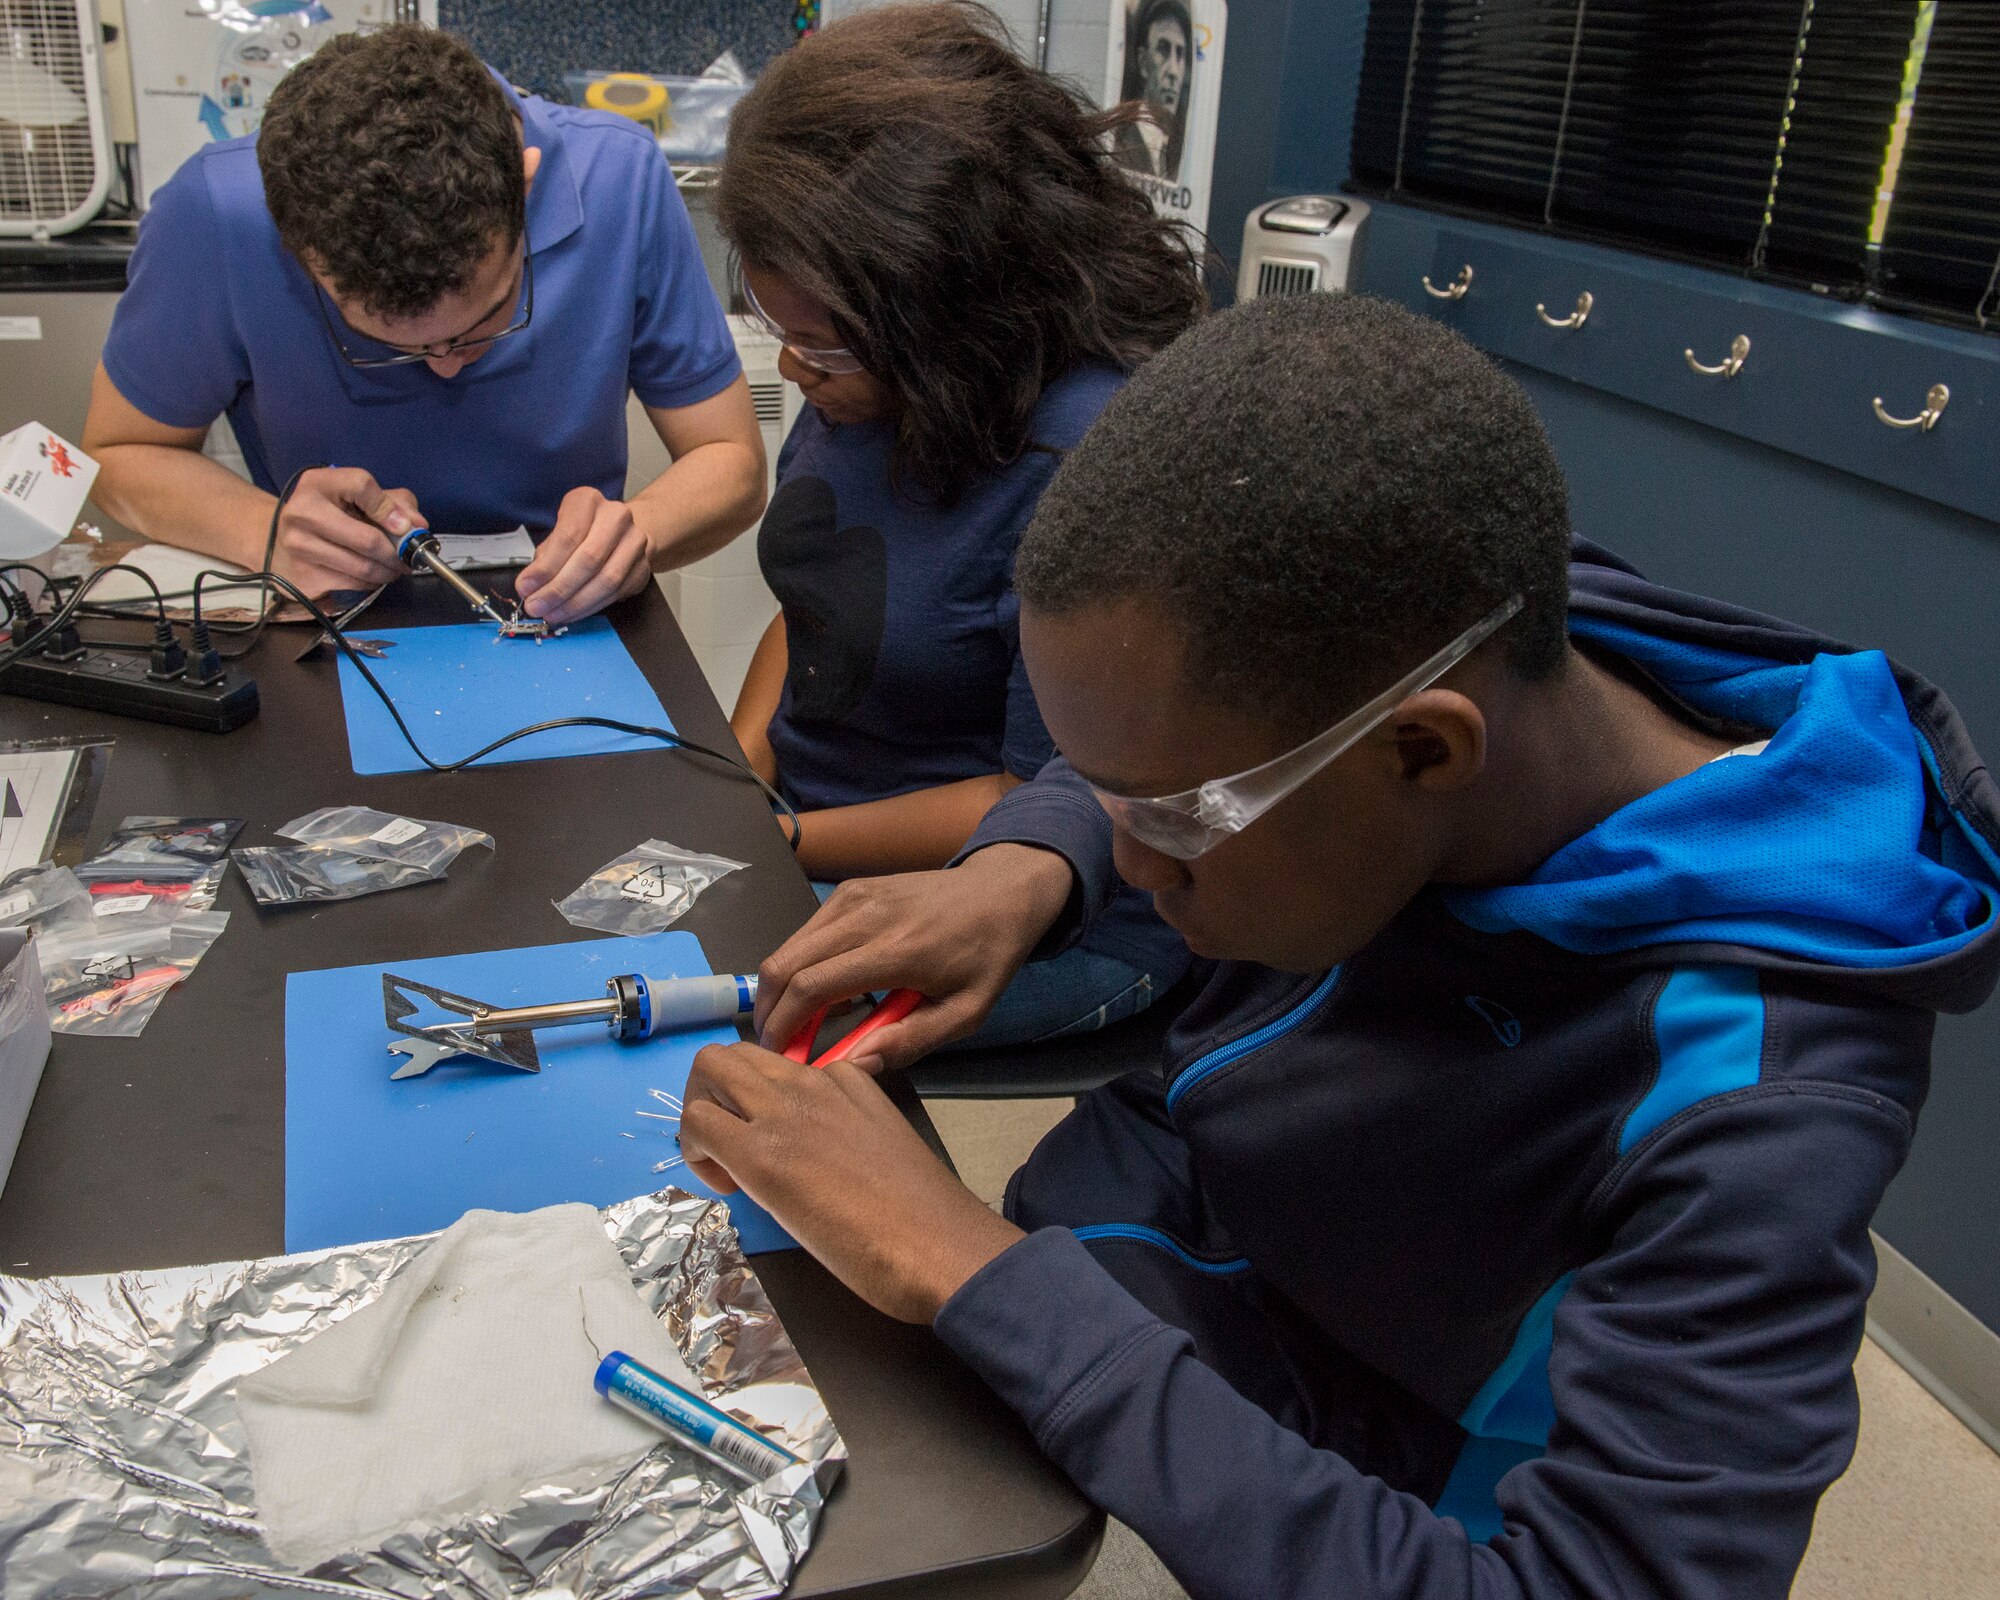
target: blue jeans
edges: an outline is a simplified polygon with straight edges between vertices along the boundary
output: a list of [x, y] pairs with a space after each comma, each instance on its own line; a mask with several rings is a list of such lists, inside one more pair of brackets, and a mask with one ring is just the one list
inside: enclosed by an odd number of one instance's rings
[[[1140, 1013], [1157, 998], [1161, 988], [1151, 974], [1130, 963], [1086, 949], [1073, 948], [1058, 956], [1026, 965], [1003, 992], [985, 1022], [973, 1034], [942, 1048], [956, 1050], [1036, 1043], [1097, 1030]], [[812, 886], [822, 903], [832, 894], [835, 884], [815, 881]]]

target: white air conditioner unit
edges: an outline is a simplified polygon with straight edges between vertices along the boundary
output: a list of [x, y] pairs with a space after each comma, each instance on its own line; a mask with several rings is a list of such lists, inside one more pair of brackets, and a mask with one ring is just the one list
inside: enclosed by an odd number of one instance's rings
[[1273, 295], [1344, 290], [1348, 287], [1353, 251], [1358, 233], [1370, 210], [1368, 203], [1344, 197], [1311, 194], [1272, 202], [1253, 211], [1245, 221], [1236, 298], [1244, 300]]
[[42, 239], [74, 230], [96, 217], [110, 188], [112, 162], [100, 60], [100, 34], [93, 0], [0, 0], [0, 236], [26, 236]]

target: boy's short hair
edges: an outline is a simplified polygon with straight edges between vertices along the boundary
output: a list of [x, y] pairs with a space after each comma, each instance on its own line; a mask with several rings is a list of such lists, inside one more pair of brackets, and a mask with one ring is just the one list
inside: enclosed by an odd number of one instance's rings
[[470, 47], [448, 34], [416, 24], [396, 24], [365, 35], [336, 35], [293, 70], [273, 89], [258, 136], [257, 153], [268, 208], [286, 248], [375, 315], [398, 320], [427, 312], [447, 293], [462, 291], [497, 244], [510, 246], [519, 238], [526, 208], [521, 135], [507, 97]]
[[1328, 725], [1518, 592], [1524, 609], [1496, 636], [1513, 670], [1530, 679], [1549, 675], [1565, 656], [1569, 525], [1564, 479], [1525, 393], [1458, 334], [1383, 300], [1356, 295], [1313, 294], [1251, 301], [1201, 323], [1139, 371], [1056, 473], [1017, 552], [1016, 584], [1024, 605], [1053, 615], [1133, 596], [1160, 603], [1186, 640], [1188, 682], [1199, 698], [1309, 731]]

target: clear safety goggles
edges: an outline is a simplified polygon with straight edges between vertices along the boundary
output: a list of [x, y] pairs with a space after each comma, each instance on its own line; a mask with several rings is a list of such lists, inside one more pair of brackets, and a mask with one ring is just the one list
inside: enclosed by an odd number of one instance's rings
[[1350, 715], [1295, 748], [1247, 771], [1203, 782], [1198, 788], [1167, 796], [1136, 798], [1109, 793], [1092, 785], [1093, 792], [1115, 825], [1148, 847], [1182, 860], [1195, 860], [1278, 804], [1388, 719], [1402, 701], [1427, 688], [1478, 647], [1522, 608], [1522, 598], [1516, 595]]
[[807, 368], [832, 376], [854, 374], [865, 370], [862, 362], [846, 347], [819, 349], [801, 345], [791, 338], [780, 324], [762, 308], [739, 265], [736, 272], [737, 286], [753, 319]]

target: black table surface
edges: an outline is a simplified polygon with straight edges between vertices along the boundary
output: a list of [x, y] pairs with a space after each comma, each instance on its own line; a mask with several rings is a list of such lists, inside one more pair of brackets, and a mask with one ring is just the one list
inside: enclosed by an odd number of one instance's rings
[[[678, 926], [697, 934], [714, 971], [750, 971], [815, 910], [815, 898], [757, 790], [742, 778], [696, 756], [662, 750], [360, 778], [351, 770], [331, 653], [295, 663], [309, 631], [275, 626], [245, 664], [258, 683], [262, 709], [255, 722], [222, 737], [0, 696], [0, 739], [107, 733], [117, 740], [91, 830], [92, 846], [127, 813], [246, 817], [239, 843], [273, 843], [273, 828], [322, 805], [352, 803], [486, 829], [499, 848], [466, 851], [442, 883], [323, 906], [258, 908], [232, 870], [217, 905], [232, 914], [227, 932], [135, 1040], [58, 1036], [0, 1203], [0, 1272], [29, 1276], [104, 1272], [256, 1257], [282, 1252], [284, 1197], [284, 975], [293, 971], [595, 937], [564, 922], [550, 905], [607, 860], [649, 836], [750, 863], [709, 888]], [[847, 1444], [851, 1459], [792, 1592], [799, 1595], [1062, 1596], [1088, 1571], [1103, 1522], [1037, 1450], [1023, 1426], [926, 1329], [897, 1324], [866, 1307], [801, 1250], [758, 1255], [754, 1264]], [[664, 600], [653, 585], [609, 614], [683, 735], [735, 755], [739, 750]], [[354, 629], [465, 621], [464, 607], [431, 579], [395, 585]], [[934, 1147], [936, 1138], [914, 1094], [898, 1081], [891, 1092]]]

